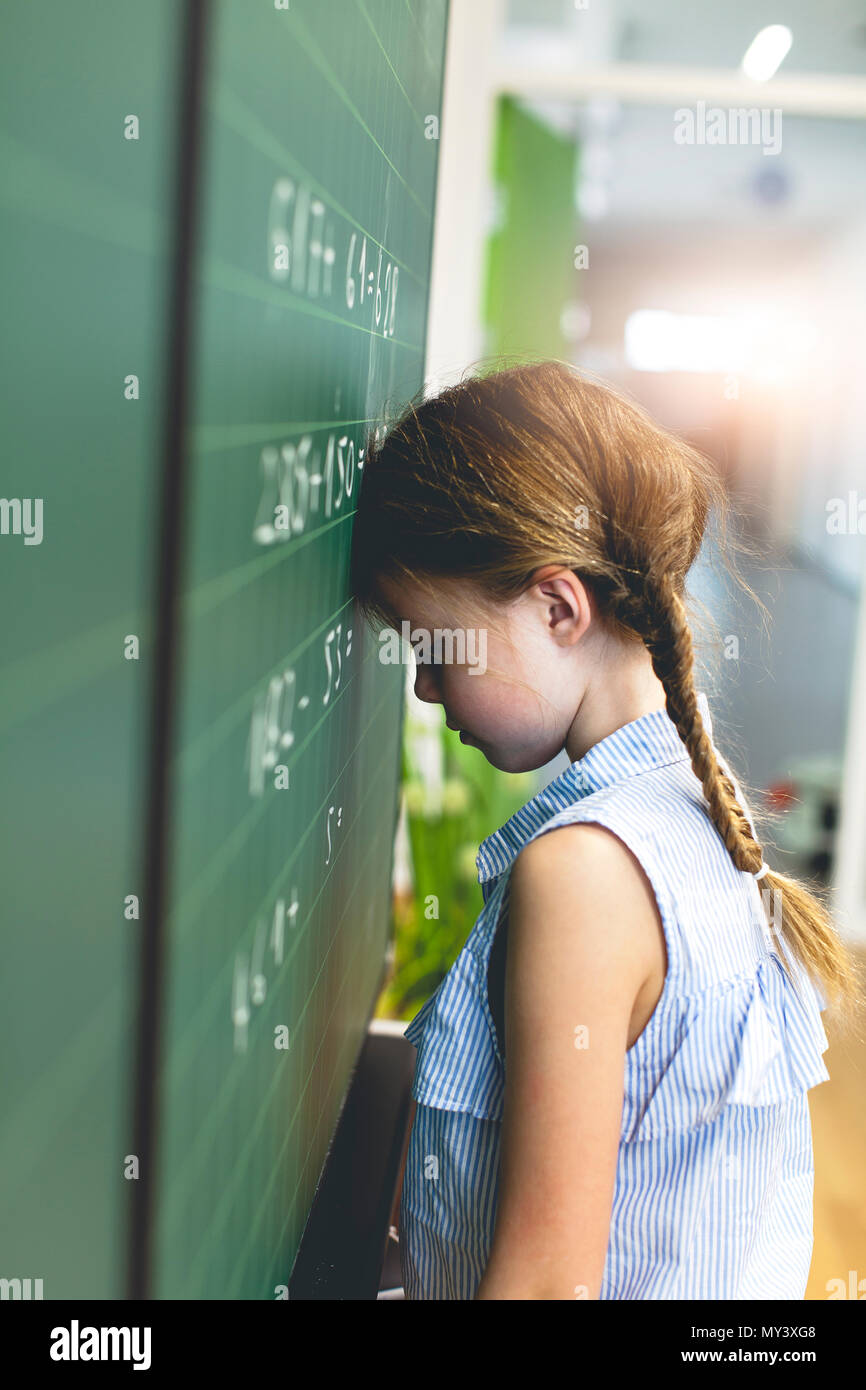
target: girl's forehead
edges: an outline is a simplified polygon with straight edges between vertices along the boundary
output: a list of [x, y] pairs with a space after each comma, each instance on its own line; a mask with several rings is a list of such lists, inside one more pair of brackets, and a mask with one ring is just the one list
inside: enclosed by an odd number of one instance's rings
[[389, 578], [379, 580], [378, 588], [389, 608], [396, 614], [417, 619], [429, 618], [431, 623], [440, 618], [446, 618], [455, 607], [459, 597], [462, 607], [468, 604], [469, 596], [465, 589], [462, 593], [456, 585], [443, 583], [440, 588], [431, 590], [413, 581]]
[[376, 584], [376, 594], [393, 615], [405, 615], [409, 609], [417, 607], [413, 587], [405, 582], [390, 577], [384, 578], [380, 577]]

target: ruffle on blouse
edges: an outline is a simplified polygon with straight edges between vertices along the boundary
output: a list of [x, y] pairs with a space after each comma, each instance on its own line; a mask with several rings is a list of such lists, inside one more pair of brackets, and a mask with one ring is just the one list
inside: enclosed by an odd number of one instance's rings
[[486, 973], [471, 945], [467, 943], [437, 989], [407, 1026], [403, 1035], [418, 1048], [411, 1094], [421, 1103], [445, 1110], [467, 1112], [478, 1118], [502, 1119], [504, 1094], [504, 1069], [493, 1039], [494, 1027], [486, 999]]
[[[754, 976], [716, 983], [700, 994], [672, 1000], [665, 1014], [656, 1012], [626, 1057], [621, 1139], [626, 1142], [656, 1139], [697, 1128], [715, 1120], [727, 1105], [766, 1106], [787, 1102], [830, 1077], [822, 1056], [829, 1044], [819, 1013], [826, 1003], [803, 969], [796, 965], [797, 983], [790, 981], [777, 954], [768, 952], [757, 964]], [[408, 1025], [403, 1035], [418, 1048], [412, 1094], [420, 1103], [446, 1110], [467, 1112], [478, 1118], [502, 1119], [505, 1078], [486, 999], [483, 965], [470, 947], [464, 947], [447, 976]]]
[[786, 1102], [830, 1077], [822, 1056], [829, 1044], [819, 1013], [826, 1003], [802, 968], [796, 965], [797, 983], [791, 981], [775, 951], [760, 959], [753, 977], [717, 983], [702, 993], [671, 1004], [672, 1023], [662, 1018], [656, 1031], [652, 1020], [627, 1056], [621, 1139], [641, 1141], [699, 1127], [715, 1120], [727, 1105], [768, 1106]]

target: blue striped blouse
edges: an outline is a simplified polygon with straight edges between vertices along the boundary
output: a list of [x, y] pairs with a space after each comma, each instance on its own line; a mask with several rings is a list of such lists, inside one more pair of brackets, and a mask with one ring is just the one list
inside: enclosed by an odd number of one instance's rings
[[[470, 935], [443, 981], [406, 1028], [405, 1036], [418, 1048], [412, 1093], [417, 1103], [402, 1187], [400, 1245], [406, 1299], [473, 1299], [489, 1258], [495, 1225], [505, 1069], [487, 997], [487, 966], [495, 929], [506, 900], [510, 866], [523, 846], [557, 826], [588, 820], [610, 828], [637, 857], [653, 886], [665, 933], [668, 963], [662, 994], [648, 1024], [625, 1056], [622, 1123], [601, 1299], [803, 1299], [812, 1254], [813, 1150], [807, 1091], [829, 1077], [822, 1055], [828, 1045], [820, 1014], [827, 1002], [770, 924], [761, 900], [761, 881], [736, 869], [712, 821], [689, 755], [665, 709], [620, 726], [562, 772], [480, 845], [477, 862], [484, 905]], [[706, 695], [697, 698], [709, 738], [713, 729]], [[792, 963], [796, 984], [784, 973], [778, 950]], [[717, 751], [746, 811], [740, 787]]]

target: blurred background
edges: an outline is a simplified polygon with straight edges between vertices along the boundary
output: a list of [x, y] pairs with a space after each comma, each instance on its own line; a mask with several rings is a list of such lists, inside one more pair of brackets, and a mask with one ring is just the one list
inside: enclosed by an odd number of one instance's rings
[[[709, 539], [694, 570], [691, 592], [713, 618], [717, 631], [697, 644], [697, 684], [710, 698], [715, 741], [731, 763], [761, 824], [771, 865], [804, 877], [830, 901], [840, 930], [862, 959], [866, 940], [866, 584], [866, 365], [866, 9], [843, 0], [820, 5], [665, 0], [649, 9], [633, 0], [455, 0], [450, 9], [427, 361], [427, 391], [432, 394], [494, 354], [560, 357], [620, 388], [713, 458], [729, 483], [742, 536], [754, 554], [738, 568], [769, 611], [769, 619], [731, 584]], [[411, 1019], [448, 970], [483, 904], [474, 861], [479, 843], [566, 765], [565, 753], [543, 770], [515, 777], [500, 773], [444, 726], [443, 711], [414, 698], [412, 665], [408, 666], [403, 799], [395, 859], [393, 952], [379, 1016]], [[808, 1298], [828, 1298], [841, 1278], [851, 1297], [866, 1296], [866, 1059], [855, 1043], [830, 1037], [831, 1082], [810, 1092], [815, 1133], [816, 1241]]]

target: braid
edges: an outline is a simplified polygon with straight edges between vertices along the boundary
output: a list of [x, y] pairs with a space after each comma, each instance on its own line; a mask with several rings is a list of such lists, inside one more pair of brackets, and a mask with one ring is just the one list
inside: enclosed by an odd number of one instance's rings
[[[626, 591], [625, 610], [633, 615], [640, 594], [642, 617], [634, 624], [650, 653], [653, 669], [665, 689], [667, 711], [690, 755], [693, 769], [700, 782], [713, 820], [737, 869], [755, 874], [762, 865], [763, 853], [728, 774], [721, 769], [698, 707], [693, 675], [693, 644], [684, 602], [670, 572], [663, 572], [660, 579], [653, 579], [650, 566], [630, 567], [620, 578]], [[844, 1020], [852, 1024], [862, 1013], [866, 1000], [859, 982], [857, 965], [840, 941], [827, 908], [794, 879], [773, 870], [766, 877], [774, 902], [770, 923], [813, 979], [829, 988]], [[829, 976], [825, 960], [833, 960], [836, 973]], [[793, 980], [792, 965], [786, 958], [782, 965]], [[777, 919], [776, 899], [782, 897], [780, 915]], [[766, 910], [769, 891], [761, 890]]]
[[739, 802], [731, 779], [719, 766], [712, 743], [705, 730], [698, 705], [693, 674], [693, 643], [684, 603], [668, 574], [658, 581], [645, 580], [644, 597], [647, 631], [645, 638], [655, 673], [665, 688], [667, 711], [690, 755], [693, 769], [701, 784], [712, 818], [736, 867], [754, 874], [761, 866], [763, 855], [747, 817]]

